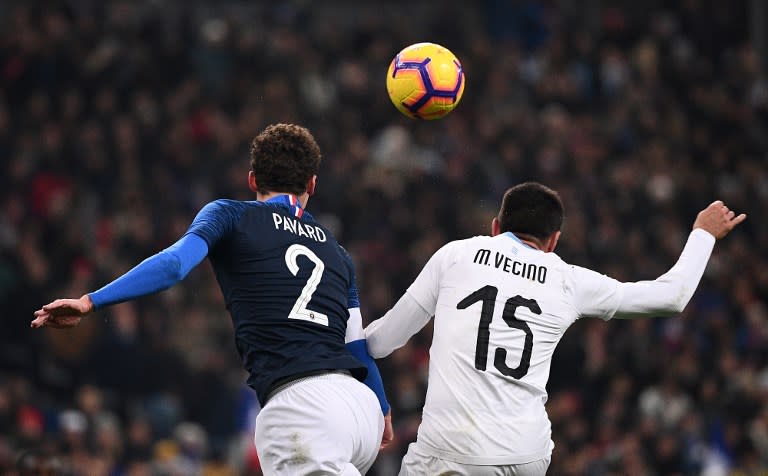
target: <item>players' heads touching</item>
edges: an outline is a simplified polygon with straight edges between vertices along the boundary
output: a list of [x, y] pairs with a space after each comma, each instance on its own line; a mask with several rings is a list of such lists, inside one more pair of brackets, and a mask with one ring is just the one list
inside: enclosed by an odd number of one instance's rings
[[275, 124], [269, 126], [253, 139], [250, 150], [251, 168], [261, 193], [277, 192], [301, 195], [307, 191], [307, 184], [318, 172], [321, 159], [321, 153], [318, 145], [310, 131], [303, 127], [291, 124]]
[[498, 217], [500, 233], [509, 232], [542, 240], [549, 238], [554, 233], [560, 230], [563, 222], [564, 208], [559, 193], [537, 182], [526, 182], [512, 187], [505, 192]]

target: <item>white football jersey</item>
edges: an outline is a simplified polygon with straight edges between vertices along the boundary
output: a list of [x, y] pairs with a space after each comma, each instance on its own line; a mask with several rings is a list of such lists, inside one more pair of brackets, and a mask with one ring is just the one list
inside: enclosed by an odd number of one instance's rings
[[[688, 302], [702, 274], [715, 238], [699, 229], [693, 232], [686, 249], [693, 265], [677, 269], [686, 254], [670, 272], [653, 282], [623, 283], [585, 268], [569, 265], [554, 253], [546, 253], [527, 246], [510, 232], [495, 236], [479, 236], [449, 243], [435, 253], [402, 299], [387, 315], [370, 325], [366, 332], [370, 354], [379, 358], [400, 346], [434, 315], [434, 334], [430, 352], [428, 389], [417, 444], [421, 451], [436, 457], [467, 464], [486, 465], [522, 464], [548, 457], [552, 452], [551, 427], [544, 405], [547, 399], [546, 385], [555, 348], [566, 330], [577, 319], [586, 315], [610, 320], [618, 310], [627, 314], [678, 311]], [[681, 273], [687, 285], [695, 279], [694, 287], [683, 286], [684, 293], [670, 285]], [[419, 312], [405, 311], [414, 300], [427, 318], [423, 322]], [[648, 293], [655, 294], [658, 302], [643, 296]]]

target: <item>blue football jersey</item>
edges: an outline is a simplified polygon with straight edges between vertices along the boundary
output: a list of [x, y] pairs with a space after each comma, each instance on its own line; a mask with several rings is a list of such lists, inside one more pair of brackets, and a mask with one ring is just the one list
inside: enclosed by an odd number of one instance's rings
[[246, 369], [251, 374], [247, 382], [256, 392], [262, 404], [274, 382], [289, 376], [317, 370], [348, 369], [359, 381], [365, 378], [368, 369], [346, 349], [345, 338], [349, 308], [358, 306], [352, 261], [330, 232], [301, 209], [296, 198], [290, 195], [282, 195], [266, 202], [251, 201], [217, 200], [206, 205], [197, 216], [187, 232], [200, 236], [207, 242], [211, 261], [234, 325], [236, 345]]

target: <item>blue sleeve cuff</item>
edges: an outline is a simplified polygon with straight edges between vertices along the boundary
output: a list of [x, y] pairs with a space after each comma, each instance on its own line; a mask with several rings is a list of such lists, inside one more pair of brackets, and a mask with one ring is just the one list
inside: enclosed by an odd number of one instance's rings
[[362, 339], [345, 344], [352, 355], [363, 363], [368, 368], [368, 373], [366, 379], [362, 382], [373, 391], [379, 401], [383, 415], [387, 415], [390, 410], [390, 406], [387, 400], [380, 373], [372, 357], [368, 354], [366, 340]]

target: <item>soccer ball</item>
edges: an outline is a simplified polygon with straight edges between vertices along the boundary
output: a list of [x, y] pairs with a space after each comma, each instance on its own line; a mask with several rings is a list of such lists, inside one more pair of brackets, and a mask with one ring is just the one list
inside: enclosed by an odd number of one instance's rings
[[432, 120], [443, 117], [457, 106], [463, 94], [465, 83], [465, 76], [460, 63], [450, 50], [434, 43], [418, 43], [407, 47], [395, 56], [389, 67], [387, 75], [387, 88], [389, 96], [395, 107], [407, 117]]

